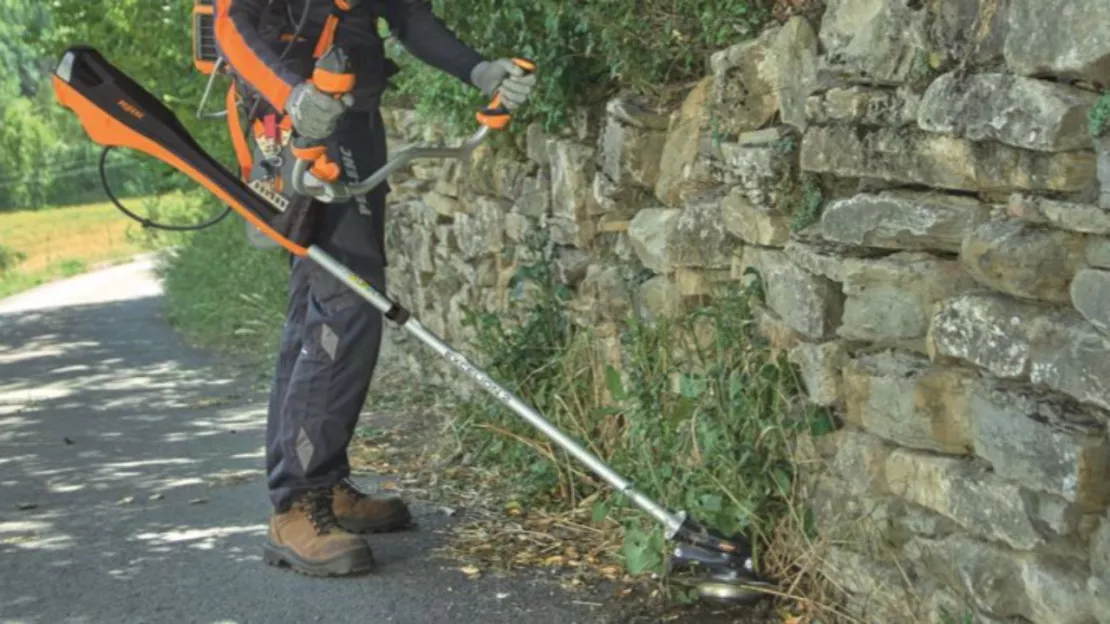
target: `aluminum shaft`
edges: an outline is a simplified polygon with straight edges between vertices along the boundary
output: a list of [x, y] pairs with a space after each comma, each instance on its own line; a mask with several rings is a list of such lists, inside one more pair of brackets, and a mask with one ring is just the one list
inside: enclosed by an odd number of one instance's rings
[[[395, 324], [408, 331], [479, 384], [484, 389], [564, 449], [665, 526], [668, 535], [673, 535], [683, 523], [684, 517], [672, 513], [633, 487], [631, 483], [615, 472], [601, 460], [553, 425], [527, 403], [495, 381], [415, 319], [410, 316]], [[358, 293], [367, 301], [384, 314], [395, 308], [395, 304], [317, 246], [308, 248], [308, 257]]]

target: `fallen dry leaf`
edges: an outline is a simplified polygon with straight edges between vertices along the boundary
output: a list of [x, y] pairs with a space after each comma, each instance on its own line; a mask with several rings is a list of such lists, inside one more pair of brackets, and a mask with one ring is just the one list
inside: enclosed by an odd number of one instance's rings
[[213, 474], [208, 480], [213, 486], [224, 486], [247, 482], [263, 474], [260, 470], [249, 470], [231, 471], [227, 471]]
[[187, 407], [200, 408], [210, 407], [229, 404], [233, 402], [233, 397], [223, 397], [205, 396], [186, 401], [185, 403]]
[[616, 579], [620, 577], [622, 573], [622, 571], [620, 567], [612, 565], [608, 565], [600, 568], [600, 572], [605, 576], [611, 579]]

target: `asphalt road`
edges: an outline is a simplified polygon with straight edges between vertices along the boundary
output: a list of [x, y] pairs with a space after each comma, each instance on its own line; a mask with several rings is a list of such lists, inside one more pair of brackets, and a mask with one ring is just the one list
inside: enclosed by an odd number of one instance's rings
[[450, 564], [428, 554], [437, 541], [432, 529], [453, 521], [430, 506], [415, 509], [421, 529], [373, 538], [379, 570], [370, 576], [347, 579], [314, 579], [264, 565], [260, 557], [268, 510], [261, 470], [265, 403], [219, 356], [188, 348], [161, 318], [162, 298], [149, 259], [92, 273], [0, 301], [0, 622], [46, 624], [359, 622], [364, 623], [517, 622], [562, 624], [618, 621], [602, 598], [566, 594], [545, 577], [484, 578], [472, 582]]

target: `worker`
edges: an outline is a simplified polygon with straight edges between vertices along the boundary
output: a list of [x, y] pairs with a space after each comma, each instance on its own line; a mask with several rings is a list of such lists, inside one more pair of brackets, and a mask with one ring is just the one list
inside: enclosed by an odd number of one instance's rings
[[[289, 566], [304, 573], [330, 576], [368, 573], [374, 567], [373, 551], [364, 534], [406, 528], [413, 520], [406, 502], [398, 496], [371, 496], [351, 482], [348, 449], [378, 361], [383, 328], [382, 313], [317, 265], [293, 258], [288, 297], [269, 403], [266, 442], [267, 484], [272, 508], [263, 557], [268, 564]], [[536, 79], [508, 59], [487, 59], [452, 33], [423, 0], [218, 0], [216, 41], [232, 72], [263, 99], [268, 114], [289, 118], [297, 135], [326, 142], [330, 158], [341, 165], [344, 182], [359, 181], [387, 162], [386, 143], [379, 103], [393, 69], [376, 26], [380, 18], [414, 57], [493, 98], [496, 93], [510, 112], [527, 101]], [[385, 207], [389, 186], [385, 184], [345, 203], [315, 203], [309, 208], [321, 216], [310, 239], [381, 292], [386, 292]], [[338, 99], [319, 91], [310, 81], [317, 43], [335, 9], [341, 18], [331, 37], [355, 64], [353, 97]], [[285, 50], [298, 24], [301, 28], [297, 39]]]

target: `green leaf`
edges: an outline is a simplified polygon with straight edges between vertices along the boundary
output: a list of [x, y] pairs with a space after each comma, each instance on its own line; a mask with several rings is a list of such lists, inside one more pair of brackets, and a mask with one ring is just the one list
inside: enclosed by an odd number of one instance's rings
[[611, 365], [606, 365], [605, 372], [606, 381], [609, 392], [611, 396], [614, 400], [621, 401], [625, 400], [627, 397], [619, 372]]
[[773, 474], [780, 494], [782, 495], [786, 495], [790, 492], [792, 479], [783, 469], [779, 468], [774, 470]]
[[593, 504], [592, 513], [592, 519], [593, 523], [598, 524], [605, 520], [609, 513], [610, 509], [610, 503], [598, 500]]
[[657, 570], [662, 565], [662, 557], [658, 550], [658, 540], [653, 538], [653, 534], [649, 534], [634, 528], [626, 529], [622, 552], [625, 557], [628, 570], [634, 575]]
[[701, 506], [703, 511], [711, 513], [719, 512], [722, 510], [723, 500], [723, 496], [717, 492], [712, 494], [706, 494], [701, 497]]
[[820, 437], [835, 431], [836, 426], [831, 413], [827, 410], [821, 410], [810, 422], [809, 430], [811, 435], [815, 437]]

